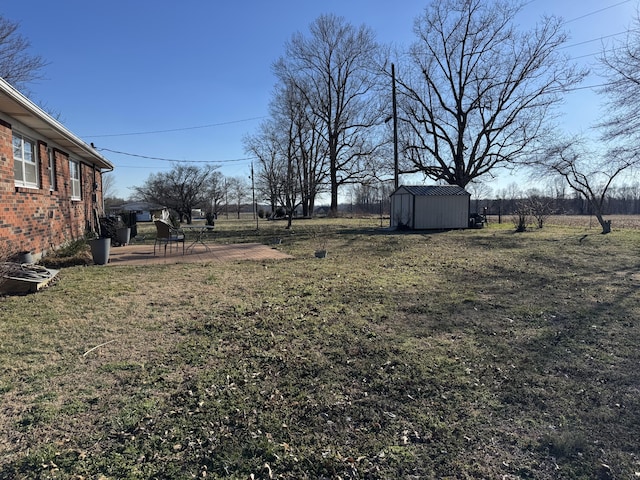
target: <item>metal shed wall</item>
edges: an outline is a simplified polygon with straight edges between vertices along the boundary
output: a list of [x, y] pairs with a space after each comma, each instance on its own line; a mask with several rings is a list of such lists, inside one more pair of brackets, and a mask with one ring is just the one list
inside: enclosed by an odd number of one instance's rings
[[434, 195], [430, 196], [415, 196], [415, 202], [413, 228], [418, 229], [448, 229], [467, 228], [469, 220], [469, 197], [460, 195], [450, 196], [441, 196]]

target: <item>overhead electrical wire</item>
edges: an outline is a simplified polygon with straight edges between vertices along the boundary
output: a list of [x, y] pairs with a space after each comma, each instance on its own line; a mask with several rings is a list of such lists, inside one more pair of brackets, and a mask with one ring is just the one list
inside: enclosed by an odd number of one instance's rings
[[[631, 0], [625, 0], [570, 19], [563, 22], [564, 25], [583, 19], [587, 17], [601, 13], [605, 11], [631, 2]], [[565, 49], [587, 44], [622, 35], [628, 32], [624, 31], [613, 34], [611, 34], [561, 47], [563, 49]], [[585, 86], [573, 87], [564, 89], [565, 92], [569, 92], [607, 87], [612, 83], [601, 83], [603, 84]], [[599, 54], [600, 52], [571, 57], [574, 60], [595, 56]]]
[[[126, 136], [147, 135], [201, 129], [227, 125], [247, 122], [267, 118], [266, 116], [257, 116], [238, 120], [202, 125], [169, 129], [137, 132], [93, 135], [87, 135], [86, 138], [100, 138]], [[235, 159], [215, 160], [211, 161], [199, 160], [172, 159], [131, 153], [114, 150], [106, 148], [98, 148], [97, 150], [123, 155], [145, 159], [178, 163], [237, 163], [245, 161], [249, 161], [257, 159], [257, 157], [247, 157]], [[608, 10], [630, 2], [632, 0], [625, 0], [593, 11], [565, 21], [562, 23], [565, 25]], [[589, 40], [584, 41], [561, 47], [562, 49], [570, 48], [621, 35], [627, 32], [620, 32]], [[566, 89], [567, 92], [605, 87], [609, 84], [602, 84], [598, 85], [577, 87]], [[588, 54], [575, 58], [583, 58], [592, 56], [597, 54]], [[535, 0], [531, 0], [524, 5], [535, 3]], [[146, 168], [130, 166], [126, 168]]]
[[[268, 116], [256, 116], [243, 119], [217, 123], [194, 126], [176, 128], [136, 132], [127, 132], [110, 134], [84, 135], [85, 138], [101, 138], [123, 136], [147, 135], [201, 129], [247, 122], [264, 119]], [[619, 6], [631, 2], [631, 0], [625, 0], [599, 9], [562, 22], [568, 24]], [[573, 44], [564, 46], [561, 48], [569, 48], [624, 34], [625, 32], [620, 32]], [[535, 0], [531, 0], [524, 5], [535, 3]]]
[[[593, 11], [565, 21], [561, 24], [565, 25], [585, 18], [594, 15], [601, 13], [605, 11], [619, 6], [631, 2], [631, 0], [625, 0]], [[621, 35], [628, 32], [624, 31], [613, 34], [611, 34], [588, 40], [561, 47], [564, 49], [582, 45]]]
[[253, 160], [258, 157], [246, 157], [235, 159], [213, 160], [194, 160], [178, 159], [174, 159], [159, 157], [137, 154], [114, 150], [106, 148], [99, 148], [98, 146], [97, 151], [105, 151], [117, 154], [140, 158], [152, 160], [163, 161], [175, 163], [234, 163]]
[[602, 12], [616, 7], [631, 2], [631, 0], [625, 0], [606, 7], [593, 11], [563, 22], [563, 24], [567, 24], [575, 21], [580, 20], [589, 16], [597, 14]]
[[199, 129], [209, 128], [234, 124], [247, 122], [266, 118], [266, 116], [258, 116], [249, 118], [231, 121], [195, 126], [149, 131], [136, 132], [95, 135], [85, 135], [86, 138], [100, 138], [122, 136], [149, 135], [152, 134], [166, 133]]
[[614, 34], [611, 34], [588, 40], [561, 47], [562, 49], [571, 48], [577, 46], [583, 45], [588, 43], [592, 43], [598, 41], [600, 41], [604, 39], [622, 35], [628, 32], [624, 31], [623, 32], [619, 32]]

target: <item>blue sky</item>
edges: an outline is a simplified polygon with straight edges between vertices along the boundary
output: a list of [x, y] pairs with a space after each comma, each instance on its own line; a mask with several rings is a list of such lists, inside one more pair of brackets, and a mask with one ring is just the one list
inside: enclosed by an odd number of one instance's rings
[[[180, 160], [221, 162], [221, 172], [227, 176], [248, 176], [250, 163], [241, 139], [255, 130], [266, 115], [274, 84], [271, 65], [283, 52], [285, 43], [295, 31], [308, 32], [308, 27], [320, 14], [335, 13], [355, 25], [366, 24], [376, 32], [378, 41], [407, 47], [414, 39], [413, 22], [429, 2], [406, 0], [269, 0], [184, 0], [180, 2], [160, 0], [119, 0], [99, 1], [73, 0], [21, 0], [2, 3], [0, 14], [20, 24], [20, 33], [31, 41], [31, 53], [40, 55], [49, 63], [44, 72], [46, 79], [31, 85], [32, 99], [59, 113], [62, 123], [87, 142], [93, 142], [116, 167], [114, 174], [117, 195], [127, 198], [131, 192], [130, 187], [144, 183], [150, 173], [170, 169], [172, 163], [113, 153], [109, 150], [145, 156]], [[610, 37], [624, 31], [636, 13], [636, 0], [531, 0], [524, 8], [520, 20], [523, 27], [528, 27], [544, 13], [563, 17], [571, 37], [566, 51], [582, 65], [592, 65], [603, 44], [623, 37]], [[583, 89], [569, 95], [563, 107], [565, 129], [585, 133], [598, 116], [598, 99], [590, 89]], [[596, 85], [602, 81], [591, 76], [583, 85]], [[513, 180], [508, 176], [500, 176], [503, 185]]]

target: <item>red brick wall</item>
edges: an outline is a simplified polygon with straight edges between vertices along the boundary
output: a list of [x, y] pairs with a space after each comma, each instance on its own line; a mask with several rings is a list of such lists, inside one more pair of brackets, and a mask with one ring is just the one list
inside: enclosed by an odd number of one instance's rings
[[[102, 215], [101, 178], [99, 170], [82, 163], [80, 168], [82, 193], [80, 201], [71, 200], [71, 190], [69, 160], [69, 154], [46, 144], [47, 138], [34, 138], [39, 156], [40, 178], [40, 185], [38, 189], [15, 187], [11, 126], [0, 120], [0, 256], [10, 256], [22, 251], [30, 251], [37, 256], [70, 240], [82, 237], [88, 229], [94, 229], [93, 209], [97, 208]], [[48, 149], [54, 152], [57, 189], [51, 191], [48, 167]], [[94, 193], [94, 182], [98, 184]]]

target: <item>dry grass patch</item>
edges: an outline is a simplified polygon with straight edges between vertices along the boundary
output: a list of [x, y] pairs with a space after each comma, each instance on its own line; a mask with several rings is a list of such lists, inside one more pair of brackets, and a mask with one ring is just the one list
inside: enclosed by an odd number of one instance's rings
[[[271, 223], [258, 233], [248, 223], [218, 222], [218, 241], [267, 241], [274, 236], [283, 238], [280, 247], [296, 259], [283, 261], [139, 267], [76, 267], [63, 270], [56, 285], [35, 295], [0, 300], [0, 387], [3, 409], [0, 418], [0, 478], [182, 478], [186, 476], [219, 478], [327, 478], [598, 478], [607, 464], [613, 476], [630, 479], [639, 470], [636, 435], [640, 422], [638, 356], [638, 233], [625, 230], [604, 236], [577, 228], [553, 227], [517, 235], [501, 227], [459, 232], [398, 234], [378, 229], [378, 220], [299, 221], [290, 233]], [[322, 261], [312, 256], [321, 237], [330, 255]]]

